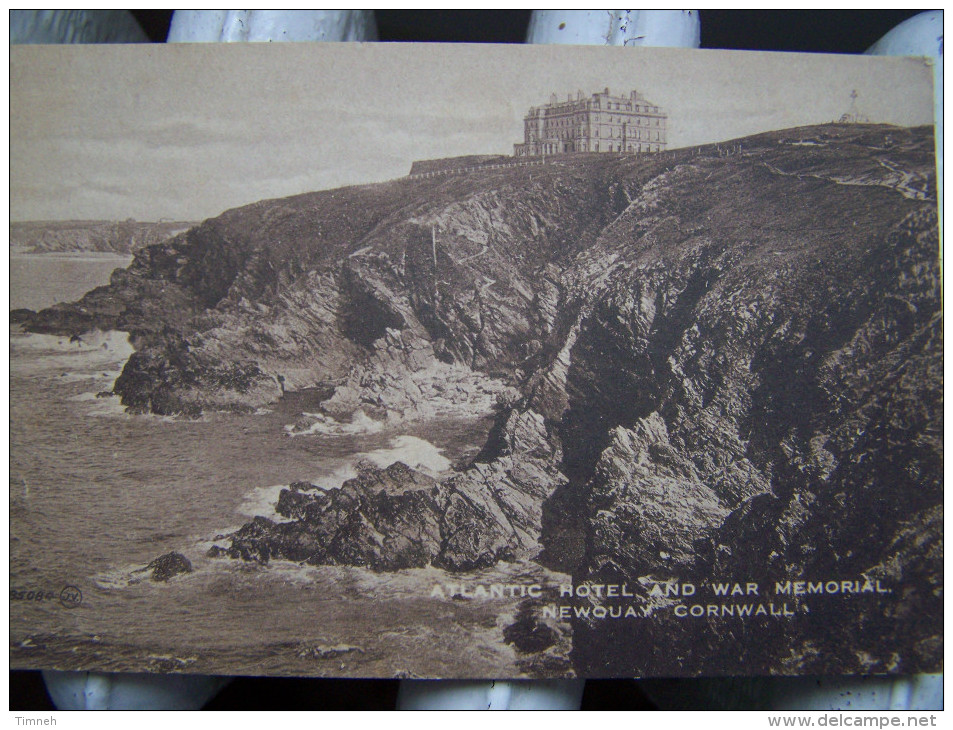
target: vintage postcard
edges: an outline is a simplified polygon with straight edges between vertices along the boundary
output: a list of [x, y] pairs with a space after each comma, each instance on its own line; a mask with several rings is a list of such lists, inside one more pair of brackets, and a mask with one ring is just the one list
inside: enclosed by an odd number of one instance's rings
[[349, 44], [11, 48], [10, 654], [12, 667], [331, 677], [516, 678], [915, 673], [942, 670], [942, 343], [931, 67], [920, 59], [602, 48]]

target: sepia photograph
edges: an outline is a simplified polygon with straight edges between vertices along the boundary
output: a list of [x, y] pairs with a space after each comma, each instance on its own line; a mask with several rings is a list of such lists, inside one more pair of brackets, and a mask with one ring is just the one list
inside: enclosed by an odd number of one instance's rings
[[932, 69], [925, 59], [640, 48], [352, 43], [131, 46], [12, 46], [10, 83], [10, 668], [271, 676], [522, 679], [923, 673], [943, 670], [942, 324]]

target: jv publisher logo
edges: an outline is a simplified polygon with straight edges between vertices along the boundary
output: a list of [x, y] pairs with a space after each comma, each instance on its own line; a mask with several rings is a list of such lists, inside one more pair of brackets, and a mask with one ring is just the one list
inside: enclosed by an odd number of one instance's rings
[[61, 590], [59, 598], [62, 607], [71, 609], [79, 606], [82, 602], [82, 593], [78, 587], [71, 585], [67, 585]]

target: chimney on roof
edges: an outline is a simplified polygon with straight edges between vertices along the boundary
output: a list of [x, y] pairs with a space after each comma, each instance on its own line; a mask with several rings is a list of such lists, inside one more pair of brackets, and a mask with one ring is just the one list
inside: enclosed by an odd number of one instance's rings
[[610, 93], [609, 87], [605, 87], [604, 91], [604, 95], [609, 97]]

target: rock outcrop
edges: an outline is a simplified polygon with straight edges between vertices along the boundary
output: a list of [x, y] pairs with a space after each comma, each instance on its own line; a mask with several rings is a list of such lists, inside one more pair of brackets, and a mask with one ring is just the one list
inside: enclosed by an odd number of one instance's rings
[[191, 563], [185, 556], [180, 553], [173, 551], [156, 558], [143, 568], [133, 572], [138, 573], [151, 571], [150, 580], [157, 582], [164, 582], [180, 574], [187, 573], [191, 573], [193, 570]]
[[322, 405], [323, 410], [332, 417], [347, 418], [359, 410], [381, 421], [422, 420], [444, 416], [477, 417], [492, 412], [499, 403], [518, 398], [518, 391], [501, 380], [493, 378], [460, 364], [443, 362], [436, 357], [433, 343], [406, 330], [386, 329], [384, 336], [372, 342], [373, 353], [366, 363], [353, 367], [344, 381]]
[[374, 570], [396, 570], [434, 565], [452, 570], [468, 570], [492, 565], [500, 560], [533, 559], [539, 552], [543, 504], [565, 479], [557, 469], [558, 458], [540, 415], [528, 413], [512, 415], [502, 428], [500, 454], [491, 462], [476, 462], [469, 468], [441, 482], [398, 461], [383, 469], [360, 463], [358, 476], [345, 482], [340, 489], [327, 489], [305, 482], [296, 482], [281, 491], [275, 510], [286, 522], [257, 517], [229, 537], [229, 546], [212, 546], [209, 554], [263, 563], [276, 558], [317, 565], [340, 564], [366, 566]]

